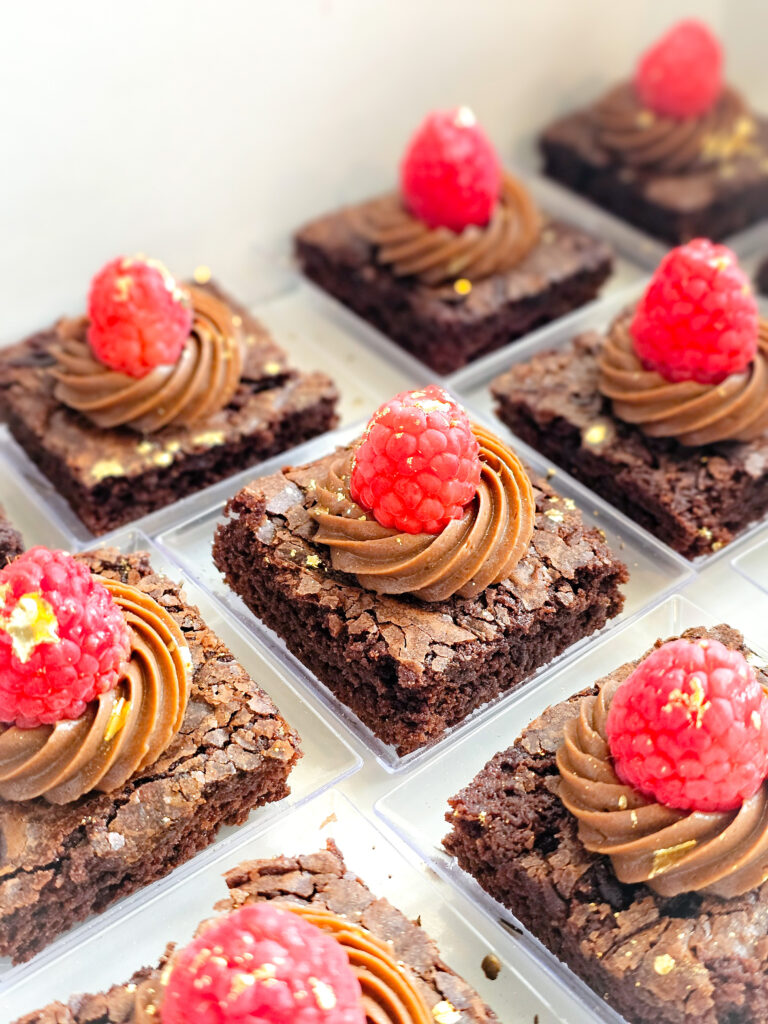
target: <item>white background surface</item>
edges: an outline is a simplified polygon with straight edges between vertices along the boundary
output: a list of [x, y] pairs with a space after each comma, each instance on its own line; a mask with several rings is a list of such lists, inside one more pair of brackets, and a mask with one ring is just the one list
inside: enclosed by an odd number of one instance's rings
[[0, 70], [0, 254], [1, 342], [82, 306], [91, 275], [117, 253], [143, 251], [164, 259], [180, 276], [205, 263], [248, 301], [269, 291], [271, 258], [299, 222], [336, 204], [391, 185], [405, 140], [428, 109], [465, 102], [474, 106], [505, 158], [526, 156], [534, 133], [554, 114], [595, 97], [601, 87], [629, 73], [639, 52], [679, 15], [695, 13], [708, 20], [726, 41], [729, 77], [757, 100], [766, 95], [762, 0], [632, 0], [304, 0], [68, 0], [39, 0], [23, 4], [4, 0]]

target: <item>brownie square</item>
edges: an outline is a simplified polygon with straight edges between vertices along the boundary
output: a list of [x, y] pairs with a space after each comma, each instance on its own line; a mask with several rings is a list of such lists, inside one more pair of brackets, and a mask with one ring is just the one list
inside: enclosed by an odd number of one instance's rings
[[216, 530], [213, 559], [229, 585], [306, 666], [386, 744], [393, 744], [401, 756], [436, 741], [478, 707], [521, 684], [532, 673], [575, 642], [597, 630], [621, 610], [624, 598], [619, 588], [628, 578], [626, 567], [611, 553], [598, 530], [586, 528], [572, 501], [559, 498], [543, 480], [533, 481], [537, 511], [532, 545], [506, 581], [491, 585], [475, 598], [454, 597], [428, 604], [411, 597], [378, 595], [361, 588], [355, 577], [333, 570], [328, 547], [312, 542], [317, 528], [307, 511], [314, 503], [314, 480], [336, 456], [332, 454], [311, 464], [255, 480], [227, 503], [225, 520]]
[[[246, 862], [228, 872], [225, 879], [230, 889], [229, 898], [217, 905], [218, 910], [229, 911], [248, 903], [271, 901], [312, 906], [316, 910], [343, 916], [366, 930], [375, 938], [391, 945], [398, 962], [408, 968], [435, 1020], [459, 1024], [495, 1024], [499, 1019], [475, 991], [442, 960], [438, 947], [417, 922], [410, 921], [386, 900], [375, 896], [361, 879], [347, 869], [341, 853], [332, 841], [325, 849], [312, 854], [293, 857], [286, 856]], [[137, 972], [129, 984], [117, 985], [104, 994], [74, 996], [68, 1004], [56, 1003], [22, 1018], [16, 1024], [124, 1024], [131, 1021], [136, 986], [146, 980], [158, 980], [174, 948], [170, 946], [160, 965]]]
[[253, 808], [288, 795], [287, 777], [300, 755], [299, 738], [281, 716], [269, 697], [235, 660], [220, 639], [205, 625], [196, 608], [188, 604], [179, 587], [153, 570], [145, 553], [123, 555], [113, 548], [76, 555], [91, 571], [126, 582], [155, 598], [177, 621], [191, 652], [193, 668], [190, 698], [181, 728], [159, 760], [133, 776], [122, 788], [110, 793], [93, 792], [72, 803], [54, 806], [41, 799], [20, 802], [0, 801], [0, 955], [13, 957], [14, 962], [26, 960], [71, 926], [163, 876], [211, 843], [221, 825], [242, 823]]
[[229, 405], [200, 422], [186, 427], [172, 424], [146, 437], [128, 428], [101, 429], [54, 398], [50, 369], [54, 363], [50, 350], [60, 336], [60, 323], [0, 352], [0, 412], [17, 441], [94, 534], [103, 534], [169, 504], [335, 426], [336, 388], [323, 373], [302, 373], [288, 366], [287, 358], [262, 325], [242, 306], [214, 284], [202, 285], [241, 318], [248, 340], [241, 382]]
[[24, 551], [24, 546], [23, 539], [20, 533], [12, 524], [7, 517], [4, 508], [0, 504], [0, 569]]
[[678, 244], [699, 236], [719, 240], [751, 225], [768, 215], [768, 119], [755, 117], [755, 142], [748, 152], [736, 153], [705, 169], [686, 173], [674, 173], [639, 169], [622, 163], [600, 144], [592, 107], [565, 116], [547, 127], [540, 139], [545, 172], [571, 189], [648, 233], [671, 244]]
[[[608, 857], [588, 852], [579, 841], [577, 822], [558, 798], [559, 777], [555, 760], [565, 722], [577, 715], [581, 693], [544, 711], [507, 750], [497, 754], [463, 791], [449, 801], [453, 811], [446, 815], [452, 830], [444, 841], [447, 850], [492, 896], [511, 910], [524, 926], [632, 1024], [763, 1024], [768, 1018], [768, 973], [766, 969], [766, 922], [768, 918], [768, 882], [742, 896], [727, 900], [697, 892], [665, 899], [644, 884], [619, 883]], [[685, 631], [683, 638], [712, 637], [754, 659], [735, 630], [723, 625], [710, 630], [701, 628]], [[626, 678], [640, 659], [621, 666], [586, 692], [593, 693], [607, 680]], [[768, 674], [756, 665], [758, 680], [768, 686]]]
[[544, 352], [523, 363], [517, 364], [492, 382], [491, 391], [497, 403], [497, 414], [517, 436], [551, 459], [678, 552], [689, 558], [717, 551], [768, 510], [768, 436], [748, 443], [722, 442], [699, 448], [685, 447], [673, 439], [649, 438], [638, 428], [613, 417], [610, 402], [598, 392], [598, 357], [606, 338], [597, 331], [583, 333], [561, 350]]
[[469, 294], [460, 294], [451, 284], [430, 287], [412, 278], [397, 277], [376, 259], [376, 247], [354, 230], [355, 217], [381, 200], [377, 199], [324, 216], [301, 228], [295, 239], [296, 255], [305, 275], [440, 374], [446, 374], [593, 299], [612, 269], [612, 251], [607, 244], [574, 227], [554, 220], [545, 223], [539, 241], [516, 267], [508, 272], [473, 282]]

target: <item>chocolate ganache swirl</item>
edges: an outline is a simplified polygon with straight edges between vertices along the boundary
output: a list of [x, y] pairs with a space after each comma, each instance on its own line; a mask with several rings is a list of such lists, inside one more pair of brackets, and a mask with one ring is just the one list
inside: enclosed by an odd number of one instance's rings
[[[395, 959], [390, 948], [364, 928], [348, 919], [309, 904], [276, 903], [274, 905], [297, 914], [313, 925], [330, 934], [344, 949], [362, 990], [362, 1006], [367, 1024], [435, 1024], [435, 1019], [415, 983], [414, 977], [406, 967]], [[173, 967], [173, 959], [158, 978], [148, 979], [137, 988], [134, 999], [133, 1024], [158, 1024], [158, 1010], [162, 1004], [164, 989]], [[265, 970], [262, 963], [258, 969]]]
[[194, 317], [190, 334], [175, 365], [159, 365], [138, 379], [111, 369], [95, 359], [87, 342], [86, 320], [74, 321], [51, 351], [57, 362], [52, 372], [55, 379], [54, 396], [68, 407], [81, 413], [101, 428], [127, 427], [144, 434], [153, 433], [171, 424], [185, 426], [206, 418], [229, 403], [238, 387], [242, 371], [244, 338], [241, 320], [221, 301], [203, 289], [189, 287]]
[[695, 890], [725, 898], [741, 895], [768, 879], [768, 781], [737, 810], [725, 812], [689, 812], [667, 808], [619, 781], [614, 771], [604, 728], [611, 700], [620, 682], [616, 679], [603, 686], [598, 695], [581, 699], [579, 715], [566, 723], [563, 742], [556, 755], [560, 775], [559, 798], [578, 820], [578, 836], [588, 851], [610, 856], [617, 878], [623, 883], [645, 883], [664, 898]]
[[755, 148], [755, 124], [741, 96], [729, 87], [725, 87], [713, 108], [702, 116], [680, 119], [660, 115], [642, 106], [632, 83], [624, 83], [611, 90], [594, 108], [592, 114], [599, 143], [628, 166], [670, 174], [687, 173], [703, 169]]
[[156, 762], [180, 728], [187, 705], [191, 678], [191, 657], [182, 634], [174, 619], [150, 596], [129, 585], [99, 576], [125, 615], [131, 637], [131, 657], [115, 688], [90, 702], [81, 717], [28, 729], [0, 725], [0, 799], [19, 801], [41, 797], [56, 805], [70, 802], [93, 790], [108, 792], [120, 787], [135, 773]]
[[358, 234], [377, 247], [377, 259], [398, 276], [415, 276], [426, 285], [435, 286], [461, 278], [477, 280], [509, 270], [522, 260], [538, 239], [540, 228], [540, 219], [534, 203], [524, 186], [510, 175], [504, 174], [500, 197], [486, 226], [470, 225], [459, 233], [445, 227], [431, 228], [407, 210], [400, 195], [393, 193], [350, 210], [349, 215]]
[[362, 587], [383, 594], [409, 594], [424, 601], [442, 601], [456, 594], [467, 599], [478, 595], [489, 585], [506, 579], [528, 549], [534, 527], [535, 505], [530, 481], [516, 454], [490, 432], [475, 424], [472, 429], [479, 443], [482, 472], [477, 494], [459, 519], [450, 521], [440, 534], [409, 534], [381, 526], [350, 498], [349, 483], [355, 450], [344, 450], [328, 463], [327, 476], [316, 481], [314, 496], [316, 504], [309, 512], [319, 526], [313, 542], [329, 546], [334, 569], [355, 575]]
[[636, 425], [649, 437], [672, 437], [683, 445], [699, 446], [721, 441], [751, 441], [761, 436], [768, 428], [768, 321], [760, 320], [757, 352], [750, 369], [731, 375], [717, 385], [688, 381], [672, 383], [654, 371], [646, 371], [635, 352], [630, 327], [633, 313], [630, 309], [618, 317], [611, 327], [599, 358], [599, 391], [612, 400], [614, 414], [625, 422]]

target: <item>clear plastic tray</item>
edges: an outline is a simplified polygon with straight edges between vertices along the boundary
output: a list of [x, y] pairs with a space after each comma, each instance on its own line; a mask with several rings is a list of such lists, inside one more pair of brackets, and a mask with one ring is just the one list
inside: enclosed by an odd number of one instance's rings
[[[486, 893], [474, 879], [459, 868], [443, 849], [442, 840], [449, 830], [445, 817], [449, 798], [458, 793], [495, 754], [511, 745], [528, 723], [547, 707], [580, 691], [626, 660], [641, 655], [659, 638], [669, 638], [692, 626], [711, 626], [722, 620], [683, 597], [674, 596], [598, 643], [593, 643], [587, 652], [553, 675], [544, 683], [507, 706], [501, 707], [484, 726], [409, 776], [407, 780], [377, 802], [375, 810], [442, 877], [452, 883], [495, 921], [518, 927], [519, 923], [509, 911]], [[526, 932], [520, 941], [539, 965], [551, 972], [556, 984], [564, 986], [596, 1020], [614, 1022], [622, 1019], [540, 943]], [[748, 641], [757, 657], [764, 660], [766, 652]], [[572, 1020], [585, 1020], [585, 1016], [573, 1015]]]
[[757, 539], [757, 543], [732, 560], [733, 568], [744, 577], [764, 592], [768, 594], [768, 529], [764, 529]]
[[[291, 794], [283, 800], [255, 809], [245, 824], [236, 828], [228, 826], [221, 830], [213, 846], [225, 842], [234, 835], [247, 834], [293, 807], [298, 806], [358, 770], [362, 760], [324, 719], [316, 702], [298, 693], [290, 678], [262, 654], [223, 610], [147, 537], [138, 530], [127, 530], [111, 539], [110, 544], [124, 553], [147, 550], [154, 568], [174, 580], [183, 580], [184, 591], [191, 604], [197, 606], [205, 622], [224, 641], [241, 664], [272, 698], [279, 710], [300, 735], [303, 755], [290, 775]], [[57, 948], [76, 943], [89, 922], [84, 922], [56, 942]], [[154, 892], [165, 884], [161, 879], [131, 899], [139, 902], [151, 899]], [[7, 958], [0, 958], [0, 978], [16, 973]], [[118, 916], [127, 901], [123, 901], [114, 908]], [[103, 545], [91, 544], [87, 548], [95, 548]], [[34, 961], [46, 956], [44, 951]], [[169, 877], [174, 878], [183, 866]]]
[[[530, 449], [516, 438], [496, 415], [494, 402], [490, 390], [493, 380], [512, 366], [529, 360], [538, 353], [567, 346], [577, 334], [590, 330], [605, 330], [618, 313], [638, 299], [647, 283], [644, 279], [604, 299], [595, 302], [529, 335], [520, 342], [511, 344], [487, 356], [453, 375], [448, 382], [450, 388], [465, 405], [488, 419], [496, 431], [514, 440], [516, 446], [527, 453]], [[715, 552], [697, 557], [689, 563], [697, 569], [732, 556], [734, 544], [753, 537], [764, 526], [763, 521], [756, 521], [733, 542]], [[768, 316], [768, 300], [760, 299], [759, 304], [764, 314]], [[668, 551], [672, 551], [668, 546], [658, 541]]]
[[[68, 947], [60, 941], [0, 984], [0, 1004], [3, 1022], [11, 1021], [54, 1000], [65, 1001], [78, 992], [98, 992], [129, 978], [136, 969], [157, 962], [169, 941], [185, 943], [227, 891], [222, 874], [246, 859], [314, 852], [332, 838], [342, 851], [348, 867], [362, 878], [374, 894], [387, 899], [412, 919], [420, 918], [425, 929], [439, 945], [443, 959], [472, 984], [505, 1023], [546, 1024], [574, 1021], [574, 1005], [568, 994], [554, 989], [547, 969], [529, 961], [515, 937], [492, 925], [470, 902], [445, 887], [405, 849], [395, 846], [342, 796], [333, 791], [314, 800], [264, 829], [240, 834], [235, 841], [208, 851], [156, 887], [142, 904], [130, 898], [83, 929]], [[491, 982], [480, 968], [484, 956], [494, 952], [503, 965], [497, 979]]]
[[[357, 328], [316, 290], [306, 285], [294, 274], [289, 288], [285, 287], [279, 295], [254, 307], [252, 311], [272, 332], [275, 339], [288, 355], [289, 363], [305, 371], [323, 370], [335, 381], [340, 395], [338, 409], [341, 424], [345, 425], [367, 417], [377, 406], [397, 392], [425, 383], [424, 370], [417, 364], [391, 358], [388, 352], [377, 353], [373, 348], [361, 347]], [[59, 545], [70, 548], [91, 542], [95, 537], [50, 482], [3, 428], [0, 439], [0, 481], [6, 476], [33, 497], [49, 522], [58, 524]], [[202, 491], [182, 501], [145, 516], [129, 525], [151, 535], [183, 517], [186, 503], [208, 492]], [[0, 483], [0, 496], [7, 489]]]
[[[228, 610], [270, 654], [309, 690], [319, 694], [325, 704], [372, 752], [383, 766], [391, 771], [403, 770], [433, 753], [435, 746], [417, 751], [403, 758], [398, 757], [393, 747], [383, 743], [300, 662], [288, 651], [282, 641], [256, 617], [226, 585], [212, 561], [211, 546], [216, 523], [221, 520], [224, 498], [255, 477], [279, 470], [286, 462], [285, 457], [278, 457], [261, 466], [258, 473], [246, 472], [229, 481], [223, 494], [219, 484], [215, 503], [207, 507], [201, 503], [198, 512], [187, 521], [159, 535], [158, 543], [220, 601]], [[574, 500], [588, 524], [604, 529], [609, 546], [630, 566], [630, 582], [625, 586], [626, 602], [624, 619], [638, 614], [652, 602], [669, 593], [692, 575], [692, 569], [684, 559], [669, 550], [563, 473], [552, 481], [562, 496]], [[290, 462], [297, 465], [310, 461], [351, 440], [362, 428], [358, 425], [315, 439], [292, 452]], [[448, 734], [442, 745], [479, 724], [492, 708], [492, 704], [477, 711]], [[522, 688], [528, 689], [552, 670], [553, 665], [573, 656], [588, 639], [575, 645], [548, 666], [540, 670]], [[548, 464], [533, 451], [526, 451], [525, 456], [533, 470], [541, 476], [546, 474]], [[514, 693], [497, 699], [503, 701], [515, 699]], [[611, 629], [620, 617], [604, 628]]]
[[45, 503], [40, 500], [39, 495], [34, 486], [19, 473], [14, 464], [5, 457], [3, 450], [8, 448], [11, 443], [3, 426], [0, 430], [0, 502], [3, 506], [10, 521], [21, 533], [26, 546], [41, 544], [49, 547], [60, 548], [71, 547], [71, 537], [49, 512]]

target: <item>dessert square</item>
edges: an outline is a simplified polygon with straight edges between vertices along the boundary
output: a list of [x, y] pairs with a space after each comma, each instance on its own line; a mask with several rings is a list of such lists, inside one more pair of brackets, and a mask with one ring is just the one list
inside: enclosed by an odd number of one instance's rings
[[438, 373], [449, 374], [479, 357], [593, 300], [612, 270], [612, 252], [608, 244], [575, 227], [556, 220], [545, 221], [538, 242], [518, 264], [507, 271], [474, 281], [460, 276], [441, 285], [428, 285], [413, 277], [397, 276], [377, 259], [377, 246], [357, 231], [355, 224], [376, 211], [379, 198], [323, 216], [302, 228], [296, 236], [296, 254], [305, 275]]
[[[625, 681], [642, 659], [621, 666], [586, 691], [547, 709], [526, 728], [510, 748], [495, 755], [466, 788], [450, 800], [451, 811], [445, 815], [452, 829], [443, 842], [450, 855], [552, 952], [632, 1024], [693, 1024], [694, 1020], [712, 1024], [757, 1024], [768, 1018], [768, 986], [765, 968], [765, 922], [768, 911], [768, 885], [764, 883], [740, 896], [723, 897], [694, 891], [663, 897], [648, 884], [619, 882], [609, 856], [588, 851], [579, 837], [577, 820], [557, 796], [563, 786], [556, 760], [566, 724], [579, 718], [581, 698], [598, 693], [599, 687]], [[716, 641], [748, 657], [763, 688], [768, 684], [768, 675], [744, 645], [741, 633], [721, 624], [713, 629], [689, 629], [681, 636], [688, 641]], [[670, 870], [692, 846], [689, 840], [676, 848], [658, 851], [658, 869]]]
[[755, 223], [768, 214], [768, 119], [753, 112], [740, 94], [721, 79], [720, 45], [705, 26], [688, 21], [676, 26], [640, 59], [634, 79], [616, 85], [591, 106], [560, 117], [544, 130], [539, 140], [546, 174], [651, 235], [674, 245], [698, 237], [722, 239]]
[[[243, 823], [252, 809], [288, 795], [288, 776], [300, 755], [299, 738], [255, 680], [251, 679], [174, 583], [154, 571], [145, 552], [127, 555], [109, 548], [76, 555], [76, 559], [101, 577], [130, 586], [157, 603], [174, 620], [190, 653], [190, 693], [179, 729], [156, 760], [135, 772], [122, 786], [107, 792], [91, 791], [70, 802], [50, 803], [44, 797], [0, 800], [0, 954], [18, 962], [28, 959], [73, 925], [161, 877], [211, 843], [221, 825]], [[126, 720], [118, 715], [105, 734], [110, 737]], [[0, 777], [7, 779], [7, 763], [1, 763]], [[178, 650], [170, 640], [166, 645], [169, 655]]]
[[[588, 330], [560, 350], [543, 352], [513, 366], [490, 384], [499, 418], [519, 437], [588, 486], [679, 553], [690, 559], [718, 551], [768, 511], [768, 434], [747, 442], [724, 441], [702, 445], [682, 445], [672, 437], [650, 437], [638, 426], [619, 419], [599, 388], [600, 362], [609, 334]], [[625, 324], [629, 314], [623, 314], [616, 323]]]
[[2, 505], [0, 505], [0, 568], [13, 559], [24, 550], [24, 546], [23, 539], [20, 533], [13, 525], [8, 518]]
[[[417, 922], [412, 922], [386, 900], [375, 896], [360, 878], [348, 869], [339, 850], [332, 841], [325, 849], [312, 854], [248, 861], [229, 871], [225, 878], [231, 894], [216, 907], [224, 913], [247, 905], [268, 903], [294, 907], [321, 923], [323, 917], [342, 918], [346, 934], [357, 936], [360, 947], [370, 953], [369, 965], [376, 980], [372, 986], [366, 985], [365, 974], [360, 974], [364, 997], [372, 1000], [365, 1008], [367, 1020], [435, 1021], [439, 1024], [494, 1024], [499, 1019], [481, 998], [441, 957], [437, 945]], [[137, 1006], [152, 1007], [149, 1019], [156, 1017], [156, 1008], [152, 1002], [138, 1004], [139, 1000], [162, 989], [163, 972], [175, 950], [171, 944], [159, 966], [138, 971], [128, 984], [116, 985], [106, 993], [74, 996], [67, 1004], [56, 1003], [22, 1018], [15, 1024], [47, 1024], [61, 1020], [73, 1024], [123, 1024], [136, 1021]], [[380, 971], [376, 964], [377, 951], [371, 943], [382, 944], [396, 961], [395, 978], [382, 962]], [[421, 1006], [413, 1006], [414, 989]], [[345, 944], [345, 934], [339, 935], [339, 942]]]
[[[127, 386], [132, 379], [116, 373], [107, 384], [93, 376], [69, 385], [64, 403], [52, 372], [58, 368], [55, 353], [70, 348], [68, 370], [71, 378], [81, 370], [87, 334], [88, 318], [61, 321], [0, 353], [0, 411], [16, 441], [37, 464], [93, 534], [100, 535], [176, 501], [238, 471], [327, 430], [335, 424], [336, 389], [324, 373], [304, 373], [290, 367], [286, 356], [263, 327], [247, 310], [213, 282], [190, 286], [217, 301], [215, 317], [229, 317], [231, 328], [207, 321], [207, 313], [202, 314], [203, 330], [211, 333], [223, 327], [237, 332], [243, 347], [241, 379], [224, 407], [191, 422], [171, 422], [156, 429], [151, 424], [98, 426], [87, 414], [94, 396], [108, 400], [110, 386]], [[131, 402], [117, 393], [113, 406], [105, 404], [103, 413], [119, 420], [123, 400], [127, 417]], [[215, 361], [205, 369], [206, 397], [214, 390]], [[165, 402], [177, 401], [173, 392], [158, 400], [152, 413]]]
[[[310, 464], [254, 480], [229, 501], [215, 537], [212, 557], [231, 588], [313, 673], [383, 741], [404, 755], [438, 740], [479, 706], [513, 689], [560, 652], [601, 627], [621, 610], [624, 599], [620, 587], [628, 578], [626, 566], [609, 550], [598, 530], [586, 528], [572, 500], [560, 498], [544, 480], [533, 480], [532, 540], [509, 576], [469, 596], [422, 601], [406, 593], [377, 593], [362, 586], [355, 575], [333, 568], [330, 546], [314, 540], [319, 527], [311, 511], [343, 498], [348, 482], [343, 471], [356, 446], [346, 446]], [[349, 517], [352, 509], [345, 507], [340, 515]]]

